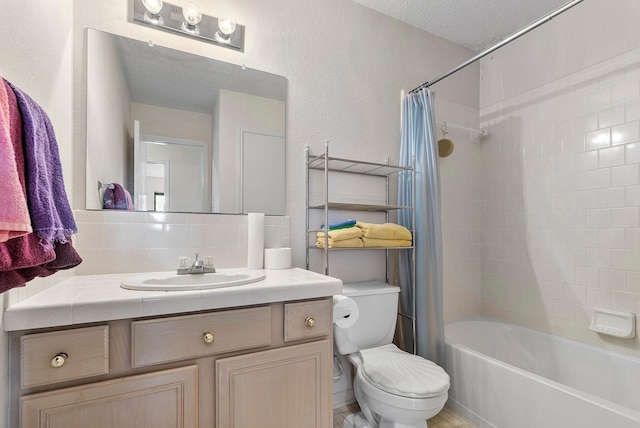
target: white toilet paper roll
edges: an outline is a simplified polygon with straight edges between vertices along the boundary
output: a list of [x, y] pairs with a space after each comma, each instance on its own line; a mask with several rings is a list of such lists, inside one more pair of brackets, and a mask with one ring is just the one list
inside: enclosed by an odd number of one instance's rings
[[262, 269], [264, 260], [264, 213], [248, 213], [248, 224], [247, 267], [250, 269]]
[[333, 321], [336, 326], [342, 328], [347, 328], [355, 324], [359, 316], [359, 311], [356, 302], [351, 298], [341, 295], [335, 295], [333, 298]]
[[281, 248], [268, 248], [264, 250], [264, 265], [265, 269], [272, 269], [276, 270], [281, 269], [290, 269], [292, 264], [291, 259], [291, 248], [287, 247]]

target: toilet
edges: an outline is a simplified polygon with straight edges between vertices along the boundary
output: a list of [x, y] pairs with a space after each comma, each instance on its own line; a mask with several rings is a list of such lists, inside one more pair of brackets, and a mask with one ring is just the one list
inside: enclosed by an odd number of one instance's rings
[[447, 401], [450, 379], [446, 372], [436, 364], [421, 357], [404, 352], [392, 344], [396, 323], [399, 288], [381, 283], [370, 283], [352, 284], [343, 286], [343, 295], [352, 299], [357, 307], [357, 320], [351, 325], [342, 328], [334, 323], [334, 338], [336, 351], [347, 358], [354, 367], [355, 371], [353, 389], [362, 412], [349, 415], [344, 422], [344, 428], [427, 428], [426, 420], [434, 416], [441, 411]]

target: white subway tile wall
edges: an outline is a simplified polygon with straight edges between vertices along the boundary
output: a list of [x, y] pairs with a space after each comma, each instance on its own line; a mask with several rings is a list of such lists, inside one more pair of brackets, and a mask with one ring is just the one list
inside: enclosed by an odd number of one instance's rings
[[640, 50], [634, 50], [591, 69], [587, 69], [482, 109], [480, 113], [481, 125], [490, 132], [481, 149], [482, 295], [482, 313], [532, 328], [640, 356], [640, 341], [602, 337], [588, 329], [593, 306], [640, 313]]
[[[224, 268], [245, 266], [247, 255], [247, 215], [223, 215], [140, 212], [92, 211], [77, 210], [75, 214], [79, 232], [73, 243], [85, 261], [74, 270], [77, 275], [84, 275], [171, 270], [176, 269], [178, 257], [186, 256], [193, 260], [197, 251], [202, 259], [205, 256], [213, 256], [217, 267]], [[265, 247], [289, 247], [289, 216], [265, 216]]]
[[478, 128], [479, 109], [447, 102], [436, 96], [435, 102], [438, 139], [443, 137], [442, 129], [445, 122], [454, 125], [447, 128], [447, 137], [455, 143], [454, 152], [448, 157], [440, 159], [443, 249], [443, 272], [444, 288], [443, 301], [445, 322], [461, 318], [476, 316], [481, 312], [481, 277], [480, 182], [479, 155], [482, 145], [472, 142], [475, 136], [464, 130], [456, 129], [455, 125], [471, 128]]

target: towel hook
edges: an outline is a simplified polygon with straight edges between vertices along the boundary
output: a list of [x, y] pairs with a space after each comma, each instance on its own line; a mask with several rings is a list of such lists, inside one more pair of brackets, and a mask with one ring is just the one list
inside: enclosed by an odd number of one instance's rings
[[446, 121], [443, 121], [443, 125], [441, 127], [441, 131], [443, 132], [443, 136], [446, 137], [448, 130], [447, 126]]
[[112, 183], [102, 183], [102, 182], [98, 180], [98, 191], [103, 189], [106, 188], [110, 189], [114, 189], [114, 184]]
[[442, 125], [441, 129], [443, 133], [443, 138], [437, 141], [438, 148], [438, 152], [440, 157], [446, 157], [450, 155], [453, 151], [454, 145], [453, 141], [447, 138], [447, 127], [446, 122], [443, 121], [443, 125]]

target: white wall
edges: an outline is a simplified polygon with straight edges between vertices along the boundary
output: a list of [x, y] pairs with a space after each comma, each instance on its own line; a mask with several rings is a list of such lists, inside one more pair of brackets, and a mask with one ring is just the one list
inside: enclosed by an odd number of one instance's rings
[[479, 156], [484, 139], [477, 139], [477, 134], [455, 128], [456, 125], [468, 128], [478, 129], [479, 113], [478, 109], [444, 101], [436, 97], [435, 107], [438, 138], [443, 138], [443, 122], [447, 123], [447, 138], [454, 142], [454, 151], [450, 156], [440, 159], [440, 165], [443, 248], [444, 318], [445, 322], [456, 319], [477, 316], [481, 311], [481, 285], [480, 174]]
[[86, 175], [87, 197], [87, 207], [98, 209], [102, 208], [102, 199], [97, 186], [97, 182], [127, 184], [127, 148], [132, 137], [130, 118], [131, 114], [131, 103], [129, 91], [116, 46], [113, 39], [102, 33], [94, 32], [89, 41], [92, 54], [88, 58], [88, 68], [91, 72], [91, 77], [87, 84], [92, 86], [87, 92], [87, 115], [91, 120], [91, 125], [87, 129], [87, 141], [90, 141], [91, 155], [87, 161]]
[[141, 124], [141, 132], [145, 135], [150, 135], [206, 142], [209, 146], [211, 143], [212, 123], [212, 119], [211, 115], [207, 114], [169, 108], [136, 103], [131, 103], [131, 120], [139, 120]]
[[588, 329], [593, 308], [598, 307], [640, 313], [640, 32], [637, 27], [640, 5], [636, 0], [620, 0], [615, 2], [585, 2], [483, 61], [481, 88], [481, 120], [491, 134], [482, 146], [481, 163], [482, 187], [482, 313], [559, 335], [640, 356], [639, 339], [624, 340], [598, 335]]

